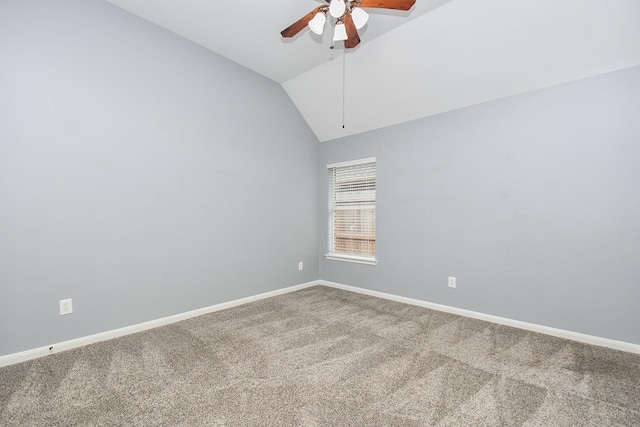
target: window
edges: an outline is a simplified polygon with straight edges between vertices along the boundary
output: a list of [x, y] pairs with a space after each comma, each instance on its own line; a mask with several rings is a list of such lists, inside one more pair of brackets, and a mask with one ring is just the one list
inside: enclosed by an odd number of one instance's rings
[[328, 171], [329, 220], [328, 233], [328, 252], [325, 258], [330, 259], [356, 262], [376, 265], [377, 261], [375, 257], [376, 243], [376, 158], [371, 158], [327, 165]]

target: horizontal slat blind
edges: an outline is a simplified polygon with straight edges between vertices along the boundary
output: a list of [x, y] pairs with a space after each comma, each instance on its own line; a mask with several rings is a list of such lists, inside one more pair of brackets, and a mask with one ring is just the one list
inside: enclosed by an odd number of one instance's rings
[[335, 165], [328, 165], [329, 209], [329, 255], [344, 255], [371, 258], [375, 258], [375, 246], [376, 188], [376, 166], [375, 159], [365, 159], [361, 162], [348, 162], [345, 166]]

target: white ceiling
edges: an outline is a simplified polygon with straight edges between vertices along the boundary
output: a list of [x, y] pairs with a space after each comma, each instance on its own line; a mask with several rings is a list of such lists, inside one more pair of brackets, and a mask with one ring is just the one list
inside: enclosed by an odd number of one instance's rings
[[[184, 37], [279, 83], [284, 82], [341, 54], [343, 48], [330, 50], [332, 34], [327, 33], [319, 37], [306, 29], [290, 40], [282, 38], [280, 32], [319, 5], [326, 4], [323, 0], [253, 0], [231, 1], [209, 0], [106, 0], [113, 4]], [[417, 0], [417, 4], [409, 12], [378, 9], [366, 9], [371, 13], [370, 22], [360, 32], [363, 41], [369, 41], [451, 0]]]
[[282, 84], [284, 88], [320, 141], [367, 131], [471, 105], [625, 68], [640, 65], [640, 0], [418, 0], [410, 12], [367, 9], [371, 16], [368, 24], [360, 32], [362, 45], [345, 53], [341, 47], [330, 49], [330, 33], [322, 37], [305, 30], [292, 39], [281, 39], [280, 31], [320, 4], [320, 0], [251, 0], [222, 2], [218, 0], [106, 0], [124, 9], [186, 38]]

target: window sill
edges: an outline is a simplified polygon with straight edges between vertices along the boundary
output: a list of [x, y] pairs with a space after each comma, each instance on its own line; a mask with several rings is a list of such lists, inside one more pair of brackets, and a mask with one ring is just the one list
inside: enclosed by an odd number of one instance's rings
[[325, 258], [328, 260], [332, 260], [339, 261], [356, 263], [370, 265], [377, 265], [378, 260], [374, 258], [363, 257], [353, 256], [338, 254], [325, 254]]

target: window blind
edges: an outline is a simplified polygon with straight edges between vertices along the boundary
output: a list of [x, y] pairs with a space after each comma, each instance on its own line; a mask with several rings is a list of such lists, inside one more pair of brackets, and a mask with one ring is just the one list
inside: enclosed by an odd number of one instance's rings
[[329, 220], [328, 255], [375, 259], [376, 237], [376, 166], [375, 157], [362, 160], [328, 165]]

